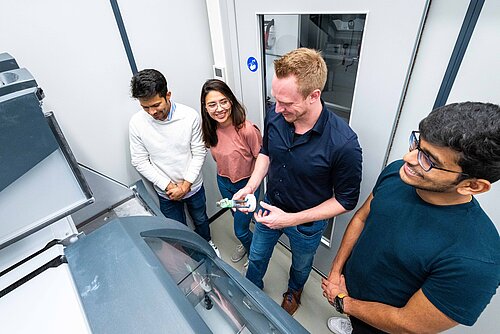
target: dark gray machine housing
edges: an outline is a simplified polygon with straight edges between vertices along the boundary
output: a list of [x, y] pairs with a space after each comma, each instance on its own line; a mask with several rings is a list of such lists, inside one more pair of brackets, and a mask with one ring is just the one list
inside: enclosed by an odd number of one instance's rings
[[[205, 321], [195, 310], [195, 306], [202, 302], [201, 295], [197, 297], [191, 292], [197, 289], [200, 282], [196, 282], [196, 277], [203, 279], [208, 278], [213, 289], [210, 293], [210, 298], [218, 299], [231, 304], [232, 316], [239, 319], [239, 323], [245, 327], [252, 333], [308, 333], [305, 329], [264, 293], [233, 268], [220, 259], [206, 241], [182, 224], [165, 218], [153, 217], [127, 217], [116, 219], [67, 247], [65, 253], [92, 330], [96, 333], [213, 333]], [[154, 252], [159, 241], [173, 245], [165, 251]], [[187, 266], [176, 260], [187, 256], [192, 259]], [[240, 328], [235, 328], [234, 333], [239, 333]], [[216, 312], [214, 308], [208, 312]]]

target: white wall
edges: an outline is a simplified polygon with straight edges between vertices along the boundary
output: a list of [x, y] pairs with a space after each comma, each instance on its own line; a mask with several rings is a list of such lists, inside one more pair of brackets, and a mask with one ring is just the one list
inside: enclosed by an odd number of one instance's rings
[[[429, 15], [424, 32], [399, 123], [397, 129], [393, 146], [388, 161], [399, 159], [408, 151], [408, 137], [410, 132], [418, 128], [418, 122], [428, 114], [432, 108], [463, 20], [466, 9], [470, 1], [466, 0], [436, 0], [431, 3]], [[491, 41], [496, 40], [500, 30], [500, 3], [486, 0], [447, 102], [474, 101], [500, 103], [500, 75], [500, 45]], [[486, 309], [473, 327], [459, 326], [452, 329], [448, 333], [498, 333], [498, 314], [500, 314], [500, 297], [497, 292], [491, 303]], [[500, 196], [500, 182], [497, 182], [489, 193], [478, 196], [481, 205], [496, 225], [500, 230], [500, 211], [498, 207], [498, 200]]]
[[120, 0], [119, 3], [124, 23], [137, 64], [139, 70], [146, 68], [156, 68], [166, 76], [169, 88], [172, 92], [172, 99], [199, 110], [200, 106], [199, 100], [201, 87], [205, 80], [212, 77], [212, 70], [213, 60], [207, 12], [205, 3], [198, 0], [169, 1], [147, 0], [140, 1], [128, 0]]
[[[2, 2], [0, 13], [0, 52], [9, 52], [18, 62], [21, 67], [27, 67], [46, 93], [45, 110], [53, 110], [75, 156], [78, 161], [108, 176], [128, 185], [134, 183], [139, 177], [131, 165], [128, 147], [128, 122], [132, 114], [140, 109], [138, 103], [130, 97], [129, 85], [132, 74], [112, 10], [110, 1], [78, 1], [56, 0], [38, 1], [20, 0]], [[156, 68], [166, 75], [174, 100], [199, 110], [199, 94], [203, 82], [212, 75], [213, 56], [211, 51], [208, 21], [205, 2], [199, 0], [169, 1], [146, 0], [142, 1], [118, 0], [134, 56], [139, 70], [145, 68]], [[204, 175], [215, 175], [215, 167], [211, 160], [204, 167]], [[215, 189], [215, 182], [208, 182], [206, 188]], [[215, 203], [215, 197], [206, 203]]]
[[53, 110], [60, 125], [78, 161], [89, 166], [122, 182], [127, 183], [134, 177], [128, 162], [126, 150], [128, 140], [127, 135], [128, 111], [135, 107], [135, 103], [129, 98], [128, 85], [131, 73], [109, 2], [101, 1], [80, 2], [59, 0], [39, 1], [20, 0], [2, 3], [0, 14], [0, 52], [9, 52], [17, 61], [20, 67], [26, 67], [33, 75], [46, 94], [44, 105], [46, 110]]

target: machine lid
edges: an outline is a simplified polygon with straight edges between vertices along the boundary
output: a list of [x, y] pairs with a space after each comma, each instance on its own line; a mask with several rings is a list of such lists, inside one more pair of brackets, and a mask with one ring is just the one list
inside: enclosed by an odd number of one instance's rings
[[93, 201], [92, 194], [82, 175], [53, 114], [44, 114], [41, 105], [39, 88], [33, 87], [0, 96], [0, 156], [0, 249], [68, 215]]
[[263, 333], [308, 333], [303, 327], [270, 298], [233, 268], [218, 257], [207, 241], [181, 223], [159, 216], [130, 216], [115, 219], [67, 246], [64, 251], [92, 331], [96, 333], [232, 333], [236, 334]]

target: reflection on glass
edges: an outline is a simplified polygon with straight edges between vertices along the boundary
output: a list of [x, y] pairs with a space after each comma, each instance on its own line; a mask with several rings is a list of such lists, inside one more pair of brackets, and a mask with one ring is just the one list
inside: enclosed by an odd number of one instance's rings
[[329, 109], [344, 119], [349, 122], [352, 104], [366, 15], [362, 14], [304, 14], [300, 15], [263, 15], [263, 48], [265, 52], [265, 70], [267, 101], [274, 102], [271, 93], [271, 81], [273, 73], [273, 61], [287, 52], [299, 47], [306, 47], [321, 50], [328, 68], [328, 73], [326, 85], [322, 93], [322, 97]]
[[206, 255], [179, 243], [165, 241], [159, 238], [145, 237], [145, 240], [167, 271], [176, 282], [180, 289], [213, 333], [280, 333], [264, 313], [238, 285]]

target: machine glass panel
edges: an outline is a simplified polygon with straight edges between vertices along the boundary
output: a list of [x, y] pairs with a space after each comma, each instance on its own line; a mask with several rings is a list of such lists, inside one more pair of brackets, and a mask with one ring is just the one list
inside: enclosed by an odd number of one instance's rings
[[175, 281], [178, 287], [186, 297], [213, 333], [281, 333], [252, 298], [224, 271], [209, 257], [199, 251], [180, 243], [165, 241], [160, 238], [152, 237], [144, 237], [145, 240], [168, 272]]

